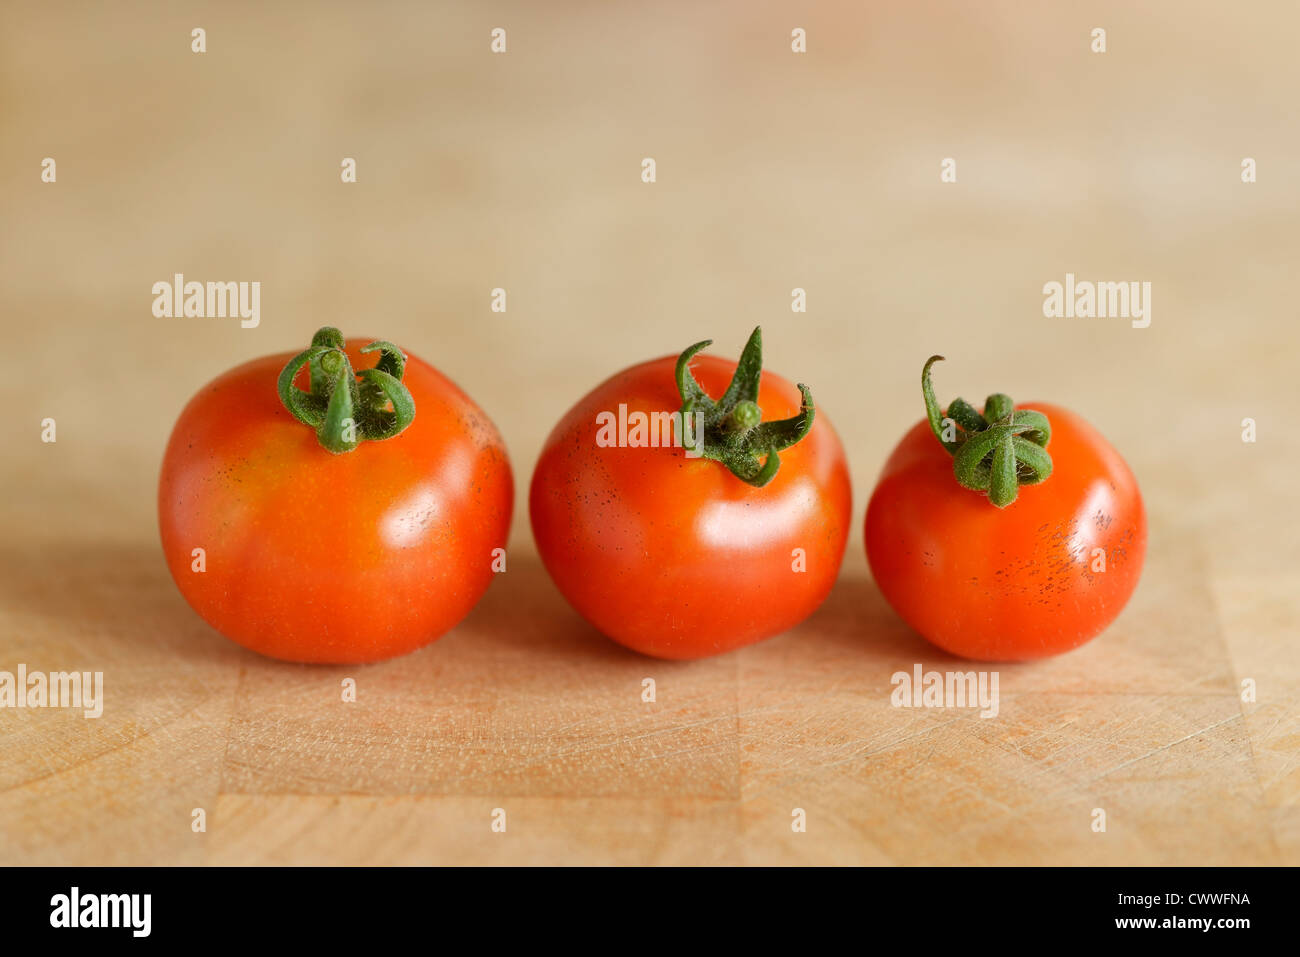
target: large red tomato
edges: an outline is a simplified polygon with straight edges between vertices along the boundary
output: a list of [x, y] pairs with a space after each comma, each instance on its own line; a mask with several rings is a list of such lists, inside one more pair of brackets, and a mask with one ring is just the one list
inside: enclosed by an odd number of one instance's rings
[[262, 654], [290, 661], [356, 663], [402, 655], [440, 637], [466, 615], [487, 588], [506, 541], [513, 503], [513, 481], [502, 438], [480, 407], [435, 368], [387, 343], [363, 352], [366, 340], [343, 340], [336, 330], [324, 329], [307, 352], [266, 357], [237, 367], [208, 384], [187, 404], [175, 426], [163, 460], [158, 499], [162, 546], [173, 577], [189, 604], [222, 634]]
[[[739, 362], [694, 354], [709, 343], [699, 343], [678, 357], [670, 356], [633, 366], [598, 385], [563, 417], [548, 438], [534, 472], [530, 496], [531, 521], [540, 554], [553, 579], [571, 604], [603, 633], [637, 651], [664, 658], [691, 659], [720, 653], [778, 634], [805, 619], [824, 601], [840, 569], [850, 518], [851, 484], [841, 443], [823, 411], [814, 412], [809, 391], [767, 372], [761, 376], [761, 338], [756, 329]], [[635, 445], [638, 416], [663, 419], [686, 406], [688, 421], [703, 420], [704, 442], [688, 451], [683, 444]], [[611, 421], [629, 424], [627, 442], [617, 440]]]
[[982, 413], [956, 399], [942, 419], [929, 386], [929, 371], [937, 356], [927, 362], [922, 381], [931, 417], [909, 430], [887, 461], [867, 508], [864, 537], [872, 572], [883, 595], [904, 620], [933, 643], [954, 654], [978, 660], [1011, 661], [1032, 659], [1068, 651], [1096, 636], [1114, 620], [1134, 591], [1143, 565], [1147, 531], [1142, 499], [1133, 473], [1109, 443], [1081, 417], [1047, 402], [1015, 407], [1004, 395], [991, 396]]

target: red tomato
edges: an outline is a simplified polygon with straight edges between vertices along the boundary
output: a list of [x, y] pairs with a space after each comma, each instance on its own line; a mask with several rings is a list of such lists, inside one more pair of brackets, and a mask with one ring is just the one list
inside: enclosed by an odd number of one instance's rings
[[[335, 455], [323, 448], [313, 430], [289, 413], [277, 394], [277, 381], [290, 353], [255, 360], [231, 370], [204, 387], [181, 412], [164, 456], [159, 488], [159, 516], [163, 549], [173, 577], [189, 604], [218, 631], [246, 647], [275, 658], [299, 662], [360, 663], [405, 654], [442, 636], [470, 611], [493, 578], [493, 549], [505, 547], [513, 503], [512, 473], [501, 437], [486, 415], [467, 395], [429, 364], [410, 356], [400, 377], [415, 405], [415, 417], [402, 433]], [[375, 368], [376, 356], [358, 351], [367, 340], [348, 340], [345, 351], [357, 370]], [[205, 570], [196, 572], [194, 550], [202, 548]], [[305, 388], [310, 377], [305, 366], [295, 378]]]
[[995, 507], [986, 496], [959, 486], [954, 476], [954, 460], [924, 420], [903, 437], [885, 465], [866, 512], [865, 543], [872, 571], [881, 592], [903, 619], [931, 642], [956, 655], [986, 661], [1028, 660], [1065, 652], [1095, 637], [1115, 619], [1136, 587], [1144, 559], [1147, 535], [1144, 507], [1135, 478], [1117, 452], [1086, 421], [1062, 407], [1033, 402], [1016, 409], [1036, 409], [1050, 421], [1051, 474], [1040, 484], [1025, 485], [1006, 508]]
[[[682, 447], [601, 447], [596, 416], [626, 407], [627, 415], [676, 412], [684, 404], [674, 380], [674, 355], [630, 367], [597, 386], [565, 415], [547, 439], [532, 479], [529, 508], [539, 552], [557, 586], [575, 608], [604, 634], [639, 652], [667, 659], [694, 659], [731, 650], [783, 632], [808, 617], [827, 597], [841, 565], [850, 518], [851, 498], [849, 475], [841, 443], [825, 414], [818, 410], [807, 435], [779, 453], [779, 468], [766, 486], [749, 485], [717, 460], [689, 456]], [[799, 415], [801, 392], [781, 377], [765, 372], [756, 394], [765, 421]], [[694, 359], [693, 372], [709, 397], [722, 396], [737, 369], [737, 362], [706, 356]], [[757, 330], [746, 352], [758, 343]]]

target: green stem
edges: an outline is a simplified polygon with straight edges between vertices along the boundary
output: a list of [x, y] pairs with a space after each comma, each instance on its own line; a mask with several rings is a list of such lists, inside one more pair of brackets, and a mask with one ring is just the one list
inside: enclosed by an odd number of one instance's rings
[[815, 410], [809, 389], [800, 383], [801, 405], [799, 414], [787, 419], [764, 423], [757, 399], [762, 367], [761, 329], [756, 327], [747, 342], [729, 386], [717, 402], [708, 396], [691, 373], [689, 363], [696, 354], [713, 343], [711, 339], [696, 343], [682, 352], [676, 363], [675, 378], [682, 402], [681, 413], [684, 421], [696, 413], [702, 413], [703, 428], [692, 449], [701, 456], [721, 463], [738, 478], [756, 487], [767, 485], [776, 475], [780, 465], [778, 452], [795, 444], [807, 434], [814, 420]]
[[757, 403], [749, 400], [744, 400], [737, 403], [723, 421], [722, 426], [730, 432], [746, 432], [761, 423], [762, 414], [761, 410]]
[[[278, 394], [285, 407], [296, 419], [315, 430], [320, 444], [334, 455], [349, 452], [365, 440], [380, 440], [393, 437], [410, 425], [415, 415], [414, 399], [401, 380], [405, 369], [405, 357], [396, 345], [383, 340], [373, 342], [359, 350], [364, 353], [379, 351], [381, 355], [376, 367], [355, 373], [346, 353], [342, 334], [334, 327], [323, 327], [314, 335], [310, 347], [290, 360], [280, 374], [277, 385]], [[294, 383], [304, 365], [309, 366], [310, 392], [299, 389]]]
[[929, 425], [936, 438], [953, 457], [954, 474], [960, 486], [987, 494], [990, 503], [1002, 509], [1017, 500], [1019, 486], [1042, 483], [1051, 475], [1052, 461], [1046, 449], [1052, 431], [1046, 415], [1034, 410], [1016, 409], [1011, 398], [1001, 392], [990, 395], [981, 414], [962, 399], [954, 399], [948, 408], [947, 419], [943, 417], [931, 383], [931, 368], [942, 356], [935, 355], [926, 360], [922, 373], [922, 389]]

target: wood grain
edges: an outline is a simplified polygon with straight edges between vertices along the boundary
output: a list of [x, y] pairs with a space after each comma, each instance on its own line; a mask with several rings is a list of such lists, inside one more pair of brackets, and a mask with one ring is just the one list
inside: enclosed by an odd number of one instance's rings
[[[1300, 864], [1300, 558], [1294, 265], [1300, 258], [1300, 133], [1293, 121], [1300, 9], [1278, 2], [1245, 19], [1177, 1], [1042, 9], [1008, 1], [971, 5], [750, 5], [430, 4], [10, 5], [1, 37], [0, 299], [9, 355], [0, 384], [0, 669], [103, 671], [107, 702], [99, 720], [66, 710], [0, 710], [0, 864]], [[359, 668], [313, 668], [265, 661], [220, 638], [189, 610], [170, 581], [157, 544], [154, 493], [160, 454], [181, 403], [221, 370], [255, 355], [293, 349], [323, 323], [392, 339], [444, 368], [488, 410], [509, 442], [520, 493], [507, 570], [460, 628], [403, 660]], [[616, 369], [710, 336], [730, 355], [761, 321], [770, 367], [810, 385], [845, 440], [855, 484], [855, 528], [841, 578], [825, 606], [794, 632], [719, 659], [680, 665], [641, 658], [602, 639], [563, 602], [534, 555], [524, 506], [528, 475], [547, 430], [580, 394]], [[1128, 458], [1144, 490], [1152, 525], [1147, 570], [1131, 605], [1102, 638], [1057, 660], [1000, 668], [1000, 714], [891, 707], [891, 673], [960, 667], [898, 622], [870, 580], [857, 527], [880, 462], [922, 410], [915, 383], [922, 358], [943, 350], [942, 395], [1047, 397], [1085, 413]], [[1065, 274], [1154, 283], [1153, 324], [1042, 318], [1041, 287]], [[263, 282], [262, 325], [152, 317], [150, 286], [173, 275]], [[1111, 52], [1089, 54], [1088, 30], [1108, 26]], [[487, 31], [507, 26], [511, 52], [493, 58]], [[788, 52], [793, 25], [809, 29], [809, 54]], [[339, 184], [341, 157], [358, 158], [359, 183]], [[209, 53], [189, 53], [189, 30], [208, 27]], [[58, 159], [58, 183], [39, 182], [41, 157]], [[958, 183], [938, 182], [944, 156], [958, 158]], [[794, 286], [808, 289], [809, 313], [789, 312]], [[1239, 181], [1243, 156], [1259, 160], [1259, 182]], [[659, 160], [657, 184], [638, 180], [645, 155]], [[508, 288], [508, 313], [490, 312], [491, 289]], [[58, 420], [58, 442], [39, 441], [44, 417]], [[1241, 442], [1242, 418], [1258, 421], [1258, 442]], [[342, 679], [357, 680], [357, 702], [341, 701]]]

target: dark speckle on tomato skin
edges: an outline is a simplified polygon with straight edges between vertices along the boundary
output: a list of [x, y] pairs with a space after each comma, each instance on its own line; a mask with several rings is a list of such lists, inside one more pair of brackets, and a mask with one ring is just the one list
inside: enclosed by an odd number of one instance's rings
[[[1053, 423], [1053, 454], [1056, 471], [1041, 488], [1024, 490], [1026, 506], [1012, 505], [1004, 522], [989, 521], [987, 514], [965, 514], [964, 510], [929, 508], [951, 481], [951, 461], [935, 444], [923, 419], [900, 442], [883, 470], [868, 506], [864, 537], [874, 577], [887, 601], [916, 631], [948, 651], [982, 660], [1028, 660], [1066, 651], [1099, 634], [1122, 608], [1138, 581], [1146, 542], [1145, 515], [1135, 481], [1126, 466], [1080, 418], [1061, 408], [1044, 408]], [[906, 542], [937, 538], [951, 539], [953, 547], [934, 568], [906, 552]], [[935, 601], [939, 591], [949, 595], [945, 602]]]

